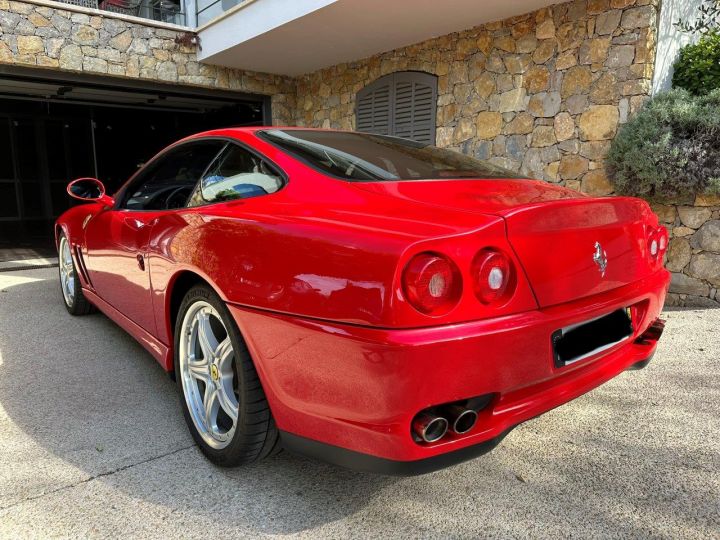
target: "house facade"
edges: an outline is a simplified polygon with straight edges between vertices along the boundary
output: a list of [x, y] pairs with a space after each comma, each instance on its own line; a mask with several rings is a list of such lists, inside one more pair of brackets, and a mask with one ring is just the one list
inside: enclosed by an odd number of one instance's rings
[[[674, 54], [684, 38], [671, 25], [677, 17], [692, 17], [700, 0], [576, 0], [560, 4], [541, 0], [521, 0], [516, 2], [456, 0], [446, 2], [399, 0], [392, 2], [344, 0], [187, 0], [183, 3], [118, 0], [18, 1], [0, 0], [0, 147], [6, 167], [0, 166], [0, 223], [11, 236], [41, 234], [45, 225], [67, 205], [60, 188], [69, 176], [111, 176], [118, 185], [129, 170], [114, 170], [118, 147], [140, 163], [178, 135], [222, 125], [275, 124], [350, 129], [405, 136], [469, 154], [510, 169], [594, 195], [611, 195], [613, 190], [602, 161], [617, 130], [655, 92], [668, 88]], [[717, 305], [720, 270], [716, 224], [720, 218], [720, 200], [702, 197], [675, 206], [654, 205], [673, 236], [667, 265], [674, 274], [671, 303]]]

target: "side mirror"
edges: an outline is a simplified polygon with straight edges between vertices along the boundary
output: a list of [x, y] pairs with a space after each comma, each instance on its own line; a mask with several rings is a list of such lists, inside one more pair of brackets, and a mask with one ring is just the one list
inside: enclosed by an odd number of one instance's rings
[[90, 202], [99, 202], [106, 206], [110, 207], [114, 206], [115, 200], [106, 194], [104, 185], [98, 179], [92, 178], [80, 178], [70, 182], [67, 188], [67, 192], [72, 198], [83, 201]]

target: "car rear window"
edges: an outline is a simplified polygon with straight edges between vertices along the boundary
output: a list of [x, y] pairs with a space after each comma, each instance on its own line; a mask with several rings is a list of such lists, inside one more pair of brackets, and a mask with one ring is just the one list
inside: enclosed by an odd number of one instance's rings
[[289, 130], [274, 129], [257, 132], [260, 137], [324, 173], [348, 181], [387, 181], [471, 178], [476, 179], [521, 178], [515, 173], [487, 162], [453, 151], [397, 137], [361, 133], [295, 129]]

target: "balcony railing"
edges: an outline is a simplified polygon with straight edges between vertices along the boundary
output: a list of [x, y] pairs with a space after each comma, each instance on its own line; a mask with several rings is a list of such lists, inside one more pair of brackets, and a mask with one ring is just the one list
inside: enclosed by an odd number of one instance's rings
[[199, 27], [220, 15], [233, 7], [246, 1], [247, 0], [196, 0], [197, 12], [197, 26]]
[[140, 17], [153, 20], [187, 26], [186, 14], [183, 8], [184, 0], [60, 0], [64, 3]]

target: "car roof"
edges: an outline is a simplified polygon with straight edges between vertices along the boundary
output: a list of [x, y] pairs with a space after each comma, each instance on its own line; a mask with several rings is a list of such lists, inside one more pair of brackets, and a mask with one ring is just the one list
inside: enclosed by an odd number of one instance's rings
[[238, 127], [218, 128], [194, 134], [185, 138], [190, 139], [213, 136], [226, 136], [229, 134], [236, 133], [240, 134], [245, 133], [255, 133], [259, 131], [267, 130], [271, 129], [276, 130], [292, 130], [315, 131], [324, 131], [337, 132], [342, 130], [337, 130], [325, 128], [318, 128], [295, 126], [252, 126], [248, 127]]

